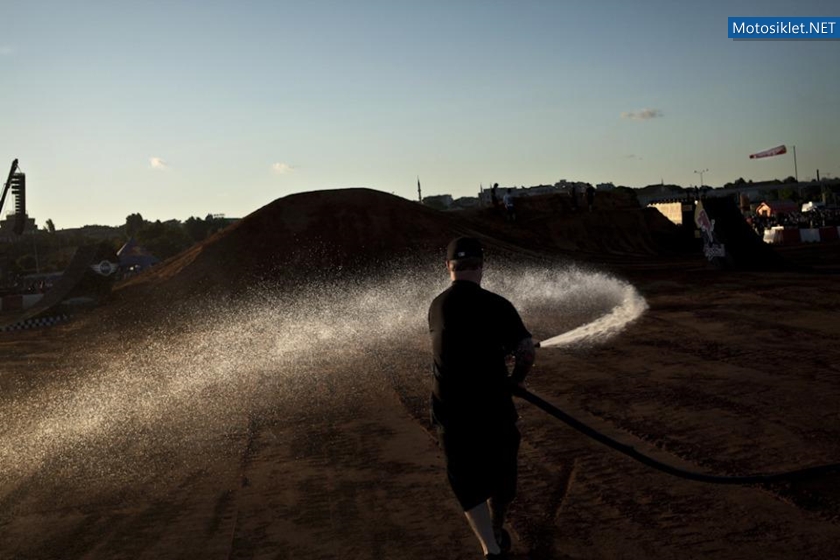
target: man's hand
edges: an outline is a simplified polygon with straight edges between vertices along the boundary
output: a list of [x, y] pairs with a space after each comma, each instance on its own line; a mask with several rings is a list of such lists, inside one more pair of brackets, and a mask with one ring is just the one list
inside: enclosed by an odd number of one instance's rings
[[535, 361], [535, 346], [532, 338], [526, 338], [519, 343], [513, 354], [515, 361], [514, 368], [511, 376], [511, 380], [518, 385], [524, 388], [524, 381]]

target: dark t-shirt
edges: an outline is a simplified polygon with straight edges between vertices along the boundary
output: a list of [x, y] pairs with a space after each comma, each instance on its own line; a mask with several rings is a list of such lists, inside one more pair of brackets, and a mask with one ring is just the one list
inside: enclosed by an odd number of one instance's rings
[[516, 421], [517, 415], [511, 396], [505, 357], [515, 350], [520, 341], [531, 336], [512, 304], [503, 297], [483, 289], [478, 284], [468, 281], [454, 281], [451, 286], [437, 297], [430, 306], [428, 319], [432, 343], [434, 380], [432, 399], [432, 420], [445, 429], [460, 428], [493, 428]]

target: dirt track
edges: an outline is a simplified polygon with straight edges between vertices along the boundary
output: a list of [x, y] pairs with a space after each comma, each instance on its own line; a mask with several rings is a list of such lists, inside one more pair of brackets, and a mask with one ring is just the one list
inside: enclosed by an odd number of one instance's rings
[[[251, 384], [203, 385], [170, 409], [134, 410], [131, 418], [110, 417], [107, 402], [98, 411], [117, 425], [98, 439], [80, 437], [0, 477], [0, 558], [213, 558], [472, 559], [480, 552], [444, 480], [441, 458], [427, 424], [428, 342], [422, 334], [363, 348], [326, 368], [319, 362], [299, 375], [284, 377], [267, 367]], [[829, 342], [840, 335], [840, 288], [834, 275], [720, 273], [691, 258], [649, 265], [632, 258], [619, 266], [609, 265], [634, 284], [651, 306], [645, 315], [608, 344], [572, 350], [542, 349], [529, 388], [606, 433], [677, 466], [719, 474], [770, 472], [840, 461], [840, 411], [839, 349]], [[834, 558], [840, 537], [840, 486], [836, 475], [805, 483], [772, 487], [716, 486], [682, 480], [653, 471], [584, 437], [525, 403], [520, 403], [522, 439], [520, 494], [511, 515], [517, 558]], [[0, 385], [0, 416], [31, 399], [43, 399], [45, 418], [61, 407], [75, 383], [97, 388], [110, 382], [89, 372], [91, 361], [114, 364], [133, 351], [139, 374], [125, 390], [139, 398], [146, 382], [144, 346], [153, 354], [155, 335], [130, 342], [126, 334], [78, 322], [65, 327], [0, 338], [4, 362]], [[40, 420], [3, 417], [1, 436], [5, 446]], [[551, 319], [532, 314], [525, 323], [544, 324]], [[538, 339], [557, 333], [536, 331]]]

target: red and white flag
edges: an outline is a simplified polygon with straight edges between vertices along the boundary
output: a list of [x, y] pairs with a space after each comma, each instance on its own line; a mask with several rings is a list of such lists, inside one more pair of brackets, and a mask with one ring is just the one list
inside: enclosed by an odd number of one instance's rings
[[748, 157], [751, 159], [755, 159], [773, 156], [785, 154], [787, 150], [785, 145], [781, 145], [767, 150], [752, 154]]

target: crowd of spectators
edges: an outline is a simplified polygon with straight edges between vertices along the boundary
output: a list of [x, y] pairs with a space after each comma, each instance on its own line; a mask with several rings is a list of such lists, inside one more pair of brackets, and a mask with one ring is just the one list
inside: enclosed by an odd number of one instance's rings
[[761, 237], [766, 229], [778, 226], [803, 229], [806, 228], [815, 228], [835, 226], [840, 226], [840, 209], [836, 208], [815, 208], [806, 212], [799, 211], [787, 213], [781, 213], [771, 216], [762, 216], [754, 214], [746, 219]]
[[40, 277], [30, 278], [23, 276], [17, 276], [5, 283], [0, 284], [0, 296], [6, 295], [46, 293], [51, 289], [60, 276], [60, 274], [51, 274]]

